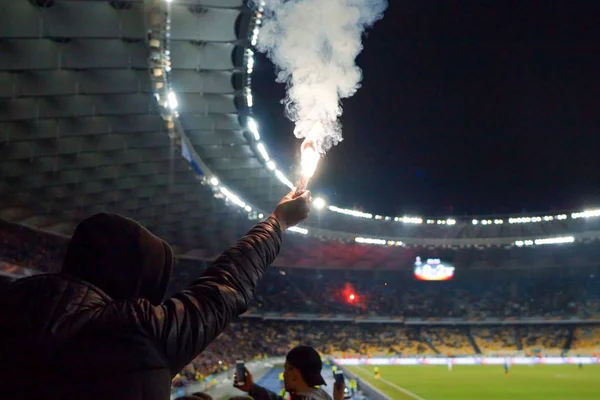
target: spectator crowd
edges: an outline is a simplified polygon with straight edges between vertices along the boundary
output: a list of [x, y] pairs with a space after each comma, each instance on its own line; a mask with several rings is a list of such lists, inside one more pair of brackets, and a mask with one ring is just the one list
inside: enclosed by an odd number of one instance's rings
[[[562, 354], [569, 352], [590, 354], [600, 350], [600, 327], [590, 326], [550, 324], [541, 326], [521, 326], [516, 323], [520, 318], [533, 317], [554, 320], [569, 318], [598, 318], [600, 314], [600, 285], [596, 267], [572, 271], [566, 264], [563, 269], [537, 270], [518, 269], [503, 271], [469, 271], [448, 282], [424, 282], [415, 280], [410, 271], [341, 271], [335, 270], [270, 268], [261, 282], [249, 313], [232, 324], [204, 351], [175, 378], [174, 387], [182, 386], [231, 369], [237, 360], [252, 360], [275, 356], [283, 356], [292, 348], [301, 344], [312, 346], [321, 353], [337, 357], [386, 356], [451, 356], [475, 354], [500, 354], [512, 352]], [[65, 253], [66, 239], [5, 223], [0, 221], [0, 260], [45, 272], [58, 271]], [[189, 285], [209, 265], [207, 261], [178, 258], [168, 292], [173, 293]], [[459, 327], [434, 326], [442, 318], [459, 318], [467, 323]], [[491, 318], [514, 321], [515, 325], [494, 325], [478, 326], [476, 322]], [[308, 314], [328, 314], [339, 319], [308, 321]], [[399, 323], [405, 319], [427, 322], [427, 325], [406, 325]], [[377, 317], [387, 317], [387, 322], [377, 321]]]
[[[444, 318], [458, 318], [475, 321], [487, 318], [517, 319], [524, 317], [540, 317], [551, 319], [575, 316], [585, 318], [600, 316], [600, 267], [593, 267], [573, 269], [566, 265], [562, 268], [541, 269], [482, 270], [458, 271], [454, 280], [446, 282], [418, 282], [409, 271], [353, 271], [271, 268], [262, 280], [253, 305], [257, 312], [282, 312], [347, 314], [355, 316], [382, 316], [429, 319]], [[6, 223], [0, 221], [0, 260], [38, 269], [45, 272], [58, 270], [66, 247], [66, 239]], [[179, 258], [171, 281], [170, 292], [180, 290], [196, 278], [209, 263], [202, 260]]]

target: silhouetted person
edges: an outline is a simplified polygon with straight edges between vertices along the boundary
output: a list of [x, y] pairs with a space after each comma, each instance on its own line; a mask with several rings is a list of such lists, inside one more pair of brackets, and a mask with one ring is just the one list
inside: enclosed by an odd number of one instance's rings
[[39, 399], [165, 400], [170, 398], [170, 386], [172, 378], [222, 332], [231, 320], [246, 310], [259, 281], [280, 250], [283, 231], [308, 217], [311, 193], [305, 192], [298, 196], [291, 193], [285, 197], [267, 220], [258, 224], [236, 244], [220, 256], [190, 287], [163, 302], [173, 264], [173, 254], [169, 245], [132, 220], [117, 215], [99, 214], [80, 222], [69, 244], [61, 273], [39, 275], [19, 280], [0, 291], [0, 399]]

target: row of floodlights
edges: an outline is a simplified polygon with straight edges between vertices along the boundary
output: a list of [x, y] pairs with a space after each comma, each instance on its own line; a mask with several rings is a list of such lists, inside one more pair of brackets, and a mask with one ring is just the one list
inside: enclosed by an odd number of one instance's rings
[[[221, 184], [218, 178], [213, 176], [207, 181], [215, 188], [216, 197], [224, 197], [226, 201], [244, 210], [250, 217], [254, 217], [258, 219], [264, 219], [264, 213], [256, 213], [250, 205], [229, 189]], [[293, 227], [288, 229], [290, 231], [306, 235], [308, 234], [308, 230], [304, 228], [298, 227]]]
[[[220, 185], [219, 181], [215, 176], [209, 180], [211, 185], [215, 186], [222, 195], [231, 203], [243, 209], [250, 214], [253, 210], [252, 207], [245, 202], [238, 196], [225, 187]], [[576, 239], [572, 236], [559, 237], [541, 238], [530, 240], [519, 240], [514, 242], [514, 245], [520, 247], [538, 245], [560, 244], [573, 243]], [[359, 244], [377, 245], [384, 246], [402, 246], [405, 244], [401, 241], [398, 241], [366, 237], [355, 237], [354, 241]], [[292, 232], [308, 235], [309, 231], [307, 228], [297, 227], [288, 229]], [[321, 199], [317, 198], [313, 203], [316, 208], [322, 208]], [[260, 219], [264, 218], [264, 215], [261, 213], [256, 216]]]
[[[420, 217], [411, 216], [393, 217], [377, 215], [360, 210], [348, 209], [331, 205], [326, 208], [333, 212], [358, 218], [391, 221], [399, 222], [405, 224], [432, 224], [452, 226], [458, 222], [453, 218], [441, 219], [424, 219]], [[289, 188], [293, 188], [293, 184], [281, 171], [277, 169], [268, 152], [265, 145], [260, 140], [260, 136], [258, 124], [254, 118], [249, 117], [247, 123], [247, 129], [253, 136], [256, 142], [256, 150], [268, 169], [274, 172], [275, 176], [285, 185]], [[472, 219], [471, 223], [474, 225], [503, 225], [506, 221], [509, 224], [525, 224], [567, 220], [568, 214], [559, 214], [557, 215], [536, 216], [528, 217], [511, 217], [506, 220], [498, 218], [490, 219]], [[600, 217], [600, 209], [596, 209], [571, 214], [571, 219]], [[320, 199], [317, 208], [321, 209], [325, 207], [325, 201]]]
[[[576, 239], [572, 236], [559, 237], [541, 238], [530, 240], [519, 240], [514, 242], [514, 245], [520, 247], [538, 245], [560, 244], [573, 243]], [[249, 213], [253, 211], [251, 207], [238, 196], [225, 187], [220, 185], [219, 181], [216, 177], [210, 178], [210, 184], [216, 187], [221, 194], [231, 203], [243, 209]], [[396, 247], [405, 245], [402, 241], [377, 238], [365, 237], [355, 237], [354, 241], [359, 244], [387, 246], [392, 246]], [[305, 235], [309, 235], [309, 229], [300, 227], [292, 227], [289, 231]], [[318, 198], [313, 201], [313, 206], [322, 209], [325, 205], [321, 203], [322, 199]], [[260, 219], [264, 218], [264, 215], [261, 213], [256, 216]]]
[[[327, 209], [333, 212], [358, 218], [392, 221], [408, 224], [432, 224], [452, 226], [457, 223], [456, 219], [451, 218], [443, 219], [424, 219], [420, 217], [411, 216], [393, 217], [377, 215], [359, 210], [342, 208], [330, 204]], [[256, 151], [267, 167], [280, 181], [290, 189], [294, 187], [293, 183], [277, 168], [275, 163], [271, 158], [264, 144], [261, 140], [258, 124], [254, 118], [250, 117], [247, 120], [247, 128], [254, 138]], [[474, 225], [503, 225], [506, 221], [509, 224], [520, 224], [537, 223], [555, 221], [562, 221], [568, 219], [568, 214], [508, 218], [507, 220], [498, 218], [490, 219], [472, 219], [471, 223]], [[600, 217], [600, 209], [595, 210], [588, 210], [581, 212], [571, 214], [571, 219]], [[316, 208], [321, 209], [325, 208], [326, 203], [323, 199], [319, 199], [316, 203]]]
[[564, 236], [566, 237], [561, 237], [543, 238], [531, 240], [524, 240], [515, 241], [515, 245], [519, 247], [537, 245], [559, 244], [572, 243], [576, 240], [573, 236]]
[[[378, 220], [399, 222], [405, 224], [419, 225], [425, 223], [431, 225], [442, 225], [451, 226], [456, 225], [456, 219], [452, 218], [442, 219], [425, 219], [413, 216], [392, 217], [369, 213], [364, 211], [338, 207], [331, 204], [328, 209], [333, 212], [357, 218], [372, 219]], [[258, 124], [254, 118], [250, 117], [247, 120], [246, 127], [253, 137], [256, 142], [255, 148], [257, 153], [264, 162], [267, 169], [273, 172], [276, 178], [289, 188], [294, 186], [284, 173], [279, 170], [269, 154], [265, 145], [260, 140], [260, 133]], [[560, 214], [556, 215], [551, 215], [528, 217], [512, 217], [507, 220], [499, 218], [489, 219], [474, 219], [470, 222], [474, 225], [503, 225], [506, 221], [510, 224], [523, 224], [554, 221], [562, 221], [568, 218], [566, 214]], [[600, 216], [600, 209], [580, 212], [571, 214], [571, 218], [588, 218]], [[246, 53], [247, 63], [247, 73], [251, 74], [254, 68], [254, 52], [249, 48]], [[250, 86], [248, 86], [245, 91], [247, 106], [251, 109], [254, 103]], [[322, 199], [318, 208], [325, 208], [325, 203]], [[255, 35], [258, 35], [258, 28], [255, 28]], [[260, 21], [257, 16], [257, 25], [260, 25]]]
[[[523, 240], [515, 241], [514, 244], [519, 247], [527, 246], [540, 245], [560, 244], [573, 243], [576, 239], [572, 236], [568, 236], [562, 237], [541, 238], [530, 240]], [[388, 246], [402, 246], [405, 244], [400, 241], [394, 241], [382, 239], [365, 237], [356, 237], [354, 242], [361, 244], [366, 244]]]
[[[559, 237], [541, 238], [530, 240], [519, 240], [514, 242], [515, 246], [520, 247], [538, 245], [562, 244], [573, 243], [576, 239], [572, 236], [566, 236], [564, 237]], [[247, 204], [236, 195], [228, 189], [220, 185], [218, 179], [214, 177], [210, 179], [210, 183], [214, 186], [219, 186], [218, 191], [230, 202], [239, 207], [244, 209], [248, 213], [252, 212], [252, 207]], [[355, 237], [354, 241], [359, 244], [387, 246], [402, 246], [405, 244], [401, 241], [366, 237]], [[309, 231], [307, 228], [297, 227], [289, 228], [290, 231], [308, 236]], [[315, 199], [312, 205], [318, 208], [324, 207], [320, 203], [321, 199]], [[264, 215], [261, 213], [256, 216], [260, 219], [264, 218]]]

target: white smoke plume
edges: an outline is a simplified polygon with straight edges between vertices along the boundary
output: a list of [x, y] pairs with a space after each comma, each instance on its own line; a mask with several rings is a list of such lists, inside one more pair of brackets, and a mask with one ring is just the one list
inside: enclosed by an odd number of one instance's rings
[[342, 140], [341, 127], [338, 118], [342, 113], [341, 99], [352, 96], [360, 86], [362, 71], [355, 63], [355, 59], [362, 49], [361, 37], [365, 29], [381, 19], [387, 6], [387, 0], [271, 0], [255, 1], [256, 5], [264, 7], [263, 25], [260, 30], [257, 45], [258, 51], [266, 53], [277, 69], [277, 81], [287, 83], [287, 94], [283, 101], [287, 117], [295, 123], [294, 135], [298, 138], [313, 141], [318, 152], [322, 154]]

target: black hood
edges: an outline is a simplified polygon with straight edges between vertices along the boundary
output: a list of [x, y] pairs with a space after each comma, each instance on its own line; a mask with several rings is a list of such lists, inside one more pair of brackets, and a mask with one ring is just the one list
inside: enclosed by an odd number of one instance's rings
[[151, 233], [137, 222], [119, 215], [102, 213], [93, 216], [81, 222], [76, 229], [67, 249], [62, 272], [77, 277], [94, 285], [116, 300], [127, 300], [141, 298], [149, 300], [152, 304], [157, 305], [163, 302], [173, 265], [173, 252], [167, 243]]

